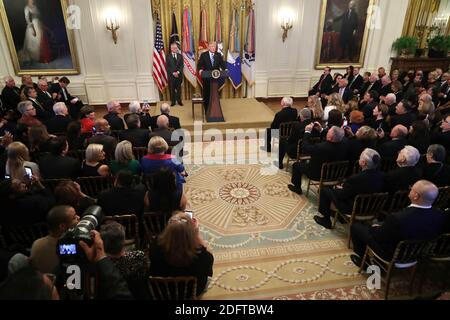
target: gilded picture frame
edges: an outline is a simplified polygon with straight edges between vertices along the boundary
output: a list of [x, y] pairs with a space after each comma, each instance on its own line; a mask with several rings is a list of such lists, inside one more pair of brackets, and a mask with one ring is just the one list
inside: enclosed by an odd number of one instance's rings
[[[320, 15], [319, 33], [316, 51], [315, 68], [321, 69], [327, 66], [336, 69], [343, 69], [351, 65], [355, 67], [363, 67], [370, 30], [373, 23], [372, 18], [376, 0], [322, 0]], [[350, 4], [352, 2], [352, 9]]]
[[67, 0], [0, 0], [0, 14], [12, 62], [17, 76], [30, 75], [34, 76], [41, 75], [75, 75], [80, 73], [74, 38], [74, 31], [67, 27], [68, 11], [68, 5]]

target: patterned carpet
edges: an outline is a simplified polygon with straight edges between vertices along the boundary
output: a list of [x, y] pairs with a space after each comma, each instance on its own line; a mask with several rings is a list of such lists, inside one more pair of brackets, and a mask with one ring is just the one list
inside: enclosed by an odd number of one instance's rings
[[313, 191], [309, 199], [292, 194], [287, 187], [291, 175], [281, 170], [275, 175], [264, 175], [259, 165], [231, 165], [229, 166], [193, 166], [189, 168], [190, 176], [185, 188], [191, 209], [200, 221], [202, 236], [208, 243], [215, 257], [214, 275], [204, 299], [379, 299], [381, 294], [369, 291], [365, 286], [366, 278], [357, 273], [357, 269], [348, 258], [352, 251], [346, 248], [345, 239], [345, 230], [341, 227], [331, 231], [319, 226], [312, 220], [318, 209], [311, 203], [318, 203]]

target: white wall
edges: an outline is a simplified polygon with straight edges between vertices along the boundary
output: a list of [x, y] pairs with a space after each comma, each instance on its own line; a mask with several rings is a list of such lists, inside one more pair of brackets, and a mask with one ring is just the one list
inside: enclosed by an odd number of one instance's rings
[[[104, 104], [111, 99], [116, 99], [122, 102], [128, 102], [134, 99], [155, 101], [159, 99], [158, 92], [151, 76], [153, 39], [153, 24], [150, 0], [70, 0], [81, 8], [81, 30], [74, 31], [81, 72], [80, 76], [71, 76], [70, 92], [91, 104]], [[256, 85], [251, 92], [258, 97], [273, 97], [287, 95], [305, 97], [312, 82], [317, 80], [322, 71], [314, 69], [321, 0], [254, 0], [256, 4]], [[379, 66], [389, 67], [390, 49], [392, 43], [401, 33], [408, 0], [378, 0], [382, 20], [380, 29], [371, 31], [368, 42], [364, 70], [373, 71]], [[118, 44], [114, 45], [110, 32], [106, 30], [104, 23], [104, 11], [112, 7], [118, 8], [121, 15], [121, 27], [118, 33]], [[3, 28], [0, 25], [0, 76], [15, 74], [10, 57]], [[282, 32], [279, 20], [279, 10], [285, 8], [294, 11], [294, 28], [289, 31], [287, 40], [284, 44], [281, 39]]]
[[[321, 0], [286, 0], [274, 1], [256, 0], [256, 90], [256, 97], [274, 97], [288, 95], [299, 97], [306, 97], [309, 88], [320, 76], [323, 71], [314, 69], [320, 16]], [[373, 72], [380, 66], [390, 68], [391, 46], [394, 40], [401, 35], [404, 20], [409, 0], [378, 0], [380, 22], [377, 29], [372, 30], [369, 35], [364, 66], [361, 70]], [[293, 29], [289, 31], [287, 40], [284, 44], [281, 39], [282, 31], [280, 25], [278, 12], [284, 8], [291, 10], [295, 13]]]

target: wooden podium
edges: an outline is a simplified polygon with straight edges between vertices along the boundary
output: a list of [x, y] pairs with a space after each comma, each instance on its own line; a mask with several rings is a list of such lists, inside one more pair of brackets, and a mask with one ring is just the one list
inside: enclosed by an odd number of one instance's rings
[[210, 96], [207, 114], [206, 117], [208, 122], [225, 122], [220, 102], [219, 91], [219, 80], [228, 77], [229, 75], [228, 71], [212, 70], [214, 71], [203, 71], [201, 75], [204, 81], [210, 81]]

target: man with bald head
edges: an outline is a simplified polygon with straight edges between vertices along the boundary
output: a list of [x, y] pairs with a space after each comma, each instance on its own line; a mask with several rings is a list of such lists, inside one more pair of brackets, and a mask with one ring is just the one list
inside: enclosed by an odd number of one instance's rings
[[441, 211], [431, 208], [438, 195], [438, 188], [430, 182], [425, 180], [422, 180], [415, 183], [410, 190], [409, 197], [411, 204], [408, 208], [388, 216], [385, 222], [381, 225], [368, 226], [364, 224], [358, 223], [353, 224], [351, 230], [353, 246], [356, 255], [351, 256], [352, 261], [359, 267], [361, 264], [361, 260], [368, 246], [376, 252], [379, 256], [388, 261], [391, 260], [397, 246], [401, 241], [432, 240], [436, 238], [445, 231], [445, 216]]
[[172, 147], [178, 144], [181, 141], [172, 141], [172, 132], [169, 128], [169, 118], [165, 115], [160, 115], [157, 119], [157, 129], [153, 131], [150, 135], [150, 139], [153, 137], [158, 136], [162, 137], [167, 143], [168, 145]]
[[[172, 128], [176, 130], [181, 128], [180, 119], [177, 117], [170, 115], [171, 111], [171, 106], [167, 103], [162, 103], [162, 104], [160, 108], [161, 115], [165, 115], [169, 120], [169, 128]], [[153, 118], [152, 116], [150, 121], [152, 130], [156, 130], [157, 128], [157, 120], [159, 116], [154, 116]]]
[[[405, 146], [407, 142], [406, 138], [408, 134], [408, 130], [405, 126], [401, 125], [396, 125], [391, 131], [390, 136], [391, 140], [386, 140], [383, 144], [381, 140], [378, 145], [377, 150], [382, 158], [395, 159], [397, 158], [398, 154]], [[387, 138], [381, 137], [385, 139]]]
[[104, 150], [106, 154], [110, 159], [114, 157], [114, 154], [117, 143], [117, 139], [111, 135], [111, 129], [109, 124], [106, 119], [98, 119], [95, 123], [95, 133], [93, 137], [89, 140], [89, 144], [100, 144], [104, 146]]
[[[210, 71], [219, 69], [224, 70], [226, 69], [226, 65], [221, 54], [217, 52], [217, 43], [212, 40], [209, 44], [207, 52], [202, 53], [199, 59], [197, 68], [200, 75], [200, 77], [203, 71]], [[210, 80], [203, 79], [203, 97], [204, 101], [205, 111], [207, 111], [209, 105], [210, 95]]]
[[6, 110], [16, 110], [17, 106], [21, 100], [20, 94], [20, 90], [16, 85], [14, 78], [10, 76], [5, 76], [7, 77], [4, 77], [5, 86], [2, 91], [1, 93], [3, 105]]

